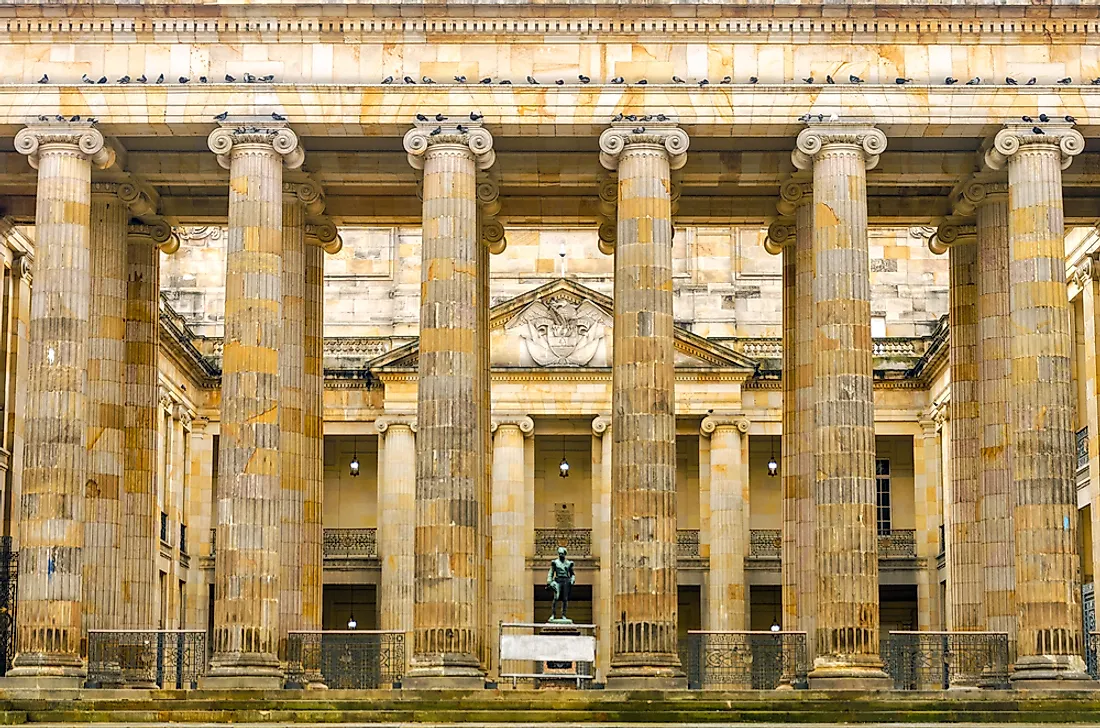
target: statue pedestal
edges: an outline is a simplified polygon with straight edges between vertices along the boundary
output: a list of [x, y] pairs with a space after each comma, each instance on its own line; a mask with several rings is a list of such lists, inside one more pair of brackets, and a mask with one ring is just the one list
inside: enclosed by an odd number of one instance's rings
[[556, 620], [544, 624], [532, 623], [506, 623], [502, 625], [500, 648], [501, 681], [512, 680], [514, 685], [519, 679], [533, 680], [535, 687], [568, 687], [573, 682], [578, 687], [593, 679], [596, 654], [595, 626]]

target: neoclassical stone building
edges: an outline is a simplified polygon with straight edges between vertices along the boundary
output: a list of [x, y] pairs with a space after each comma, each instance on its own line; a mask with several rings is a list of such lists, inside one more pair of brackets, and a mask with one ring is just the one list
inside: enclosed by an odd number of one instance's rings
[[597, 681], [613, 686], [683, 686], [680, 647], [688, 631], [805, 631], [814, 687], [887, 687], [879, 640], [890, 631], [1007, 632], [1015, 686], [1083, 686], [1097, 548], [1092, 505], [1100, 496], [1097, 321], [1097, 86], [1097, 8], [1069, 2], [825, 3], [492, 4], [82, 3], [42, 6], [17, 0], [0, 6], [0, 219], [4, 528], [19, 563], [11, 686], [68, 687], [84, 680], [89, 630], [205, 629], [210, 639], [210, 687], [281, 687], [289, 632], [354, 628], [404, 631], [409, 645], [404, 687], [474, 687], [497, 674], [498, 623], [547, 619], [546, 564], [561, 544], [578, 563], [571, 615], [599, 630]]

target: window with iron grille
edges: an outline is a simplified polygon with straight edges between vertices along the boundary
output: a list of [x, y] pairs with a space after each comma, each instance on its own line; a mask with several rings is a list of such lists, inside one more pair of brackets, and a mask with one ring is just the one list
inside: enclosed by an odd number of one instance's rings
[[891, 499], [890, 476], [890, 459], [876, 459], [876, 505], [878, 534], [883, 535], [889, 534], [891, 530]]

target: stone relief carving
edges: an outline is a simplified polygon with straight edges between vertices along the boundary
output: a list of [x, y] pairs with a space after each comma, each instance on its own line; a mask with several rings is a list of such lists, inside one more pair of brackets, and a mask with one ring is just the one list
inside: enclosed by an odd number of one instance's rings
[[505, 328], [518, 334], [520, 341], [520, 366], [559, 367], [609, 366], [605, 336], [612, 320], [609, 315], [590, 301], [574, 302], [564, 298], [557, 298], [546, 301], [535, 301], [509, 321]]

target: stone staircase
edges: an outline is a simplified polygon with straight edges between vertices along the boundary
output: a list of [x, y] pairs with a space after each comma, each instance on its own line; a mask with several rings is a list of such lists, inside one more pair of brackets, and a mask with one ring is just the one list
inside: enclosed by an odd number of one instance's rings
[[723, 692], [514, 691], [442, 692], [379, 691], [252, 692], [83, 690], [65, 694], [0, 693], [0, 725], [74, 726], [92, 724], [126, 726], [183, 725], [296, 725], [361, 726], [385, 724], [486, 725], [566, 725], [635, 726], [651, 724], [789, 725], [794, 724], [986, 724], [990, 725], [1083, 724], [1100, 725], [1100, 695], [1086, 693], [952, 692], [921, 693]]

